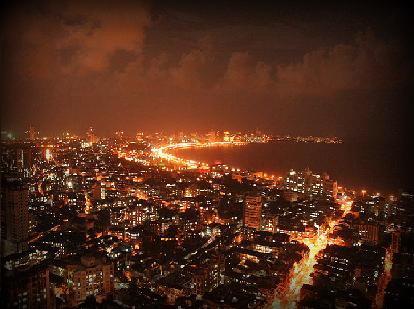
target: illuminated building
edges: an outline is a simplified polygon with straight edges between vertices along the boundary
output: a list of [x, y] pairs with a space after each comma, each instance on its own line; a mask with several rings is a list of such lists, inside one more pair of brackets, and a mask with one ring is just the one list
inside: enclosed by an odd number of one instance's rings
[[206, 140], [209, 142], [215, 142], [217, 139], [217, 135], [215, 131], [212, 131], [206, 134]]
[[92, 195], [95, 200], [105, 200], [106, 196], [106, 191], [105, 182], [98, 182], [93, 186]]
[[364, 223], [360, 222], [362, 223], [357, 223], [352, 225], [354, 229], [358, 232], [358, 234], [360, 237], [360, 241], [363, 243], [368, 243], [373, 245], [377, 245], [379, 240], [379, 228], [378, 224], [370, 223]]
[[[284, 301], [299, 301], [301, 286], [315, 282], [315, 288], [325, 282], [338, 289], [336, 276], [357, 289], [373, 291], [375, 282], [383, 268], [382, 260], [365, 266], [365, 244], [377, 244], [385, 231], [375, 228], [387, 224], [375, 218], [370, 209], [383, 209], [380, 199], [357, 201], [365, 206], [364, 212], [353, 206], [351, 190], [343, 189], [340, 200], [332, 201], [337, 191], [336, 183], [325, 174], [313, 174], [309, 169], [299, 172], [292, 171], [285, 177], [270, 177], [264, 173], [244, 170], [223, 164], [212, 164], [206, 172], [194, 168], [204, 163], [174, 156], [174, 149], [237, 145], [267, 140], [259, 133], [225, 133], [228, 142], [223, 141], [223, 134], [191, 134], [169, 135], [157, 134], [150, 137], [138, 134], [137, 139], [150, 141], [146, 147], [125, 137], [103, 139], [91, 148], [93, 139], [42, 139], [35, 148], [31, 143], [14, 143], [8, 154], [9, 167], [16, 175], [33, 165], [28, 181], [30, 194], [29, 211], [33, 218], [31, 225], [33, 233], [29, 246], [34, 250], [8, 256], [3, 266], [9, 271], [42, 263], [57, 264], [49, 268], [54, 275], [51, 279], [54, 291], [66, 306], [77, 306], [93, 295], [99, 301], [111, 294], [114, 289], [126, 291], [131, 282], [135, 283], [138, 298], [145, 289], [158, 296], [145, 301], [150, 302], [161, 294], [175, 307], [193, 297], [203, 301], [209, 299], [218, 306], [246, 307], [248, 303], [239, 301], [249, 295], [253, 296], [253, 306], [258, 298], [270, 305], [276, 297]], [[402, 230], [397, 224], [408, 215], [402, 211], [404, 204], [393, 201], [387, 211], [394, 226], [387, 231]], [[393, 253], [403, 249], [403, 244], [395, 237]], [[345, 216], [353, 207], [351, 215], [359, 213], [362, 223], [353, 224], [358, 217]], [[108, 259], [93, 256], [102, 253], [117, 266], [115, 274]], [[32, 165], [25, 154], [20, 149], [29, 149], [33, 156]], [[355, 252], [342, 253], [343, 248], [353, 245]], [[171, 167], [175, 164], [193, 170], [181, 171]], [[51, 149], [54, 155], [45, 160], [46, 149]], [[77, 258], [86, 249], [92, 256]], [[330, 244], [337, 246], [329, 252], [323, 250]], [[359, 250], [363, 252], [356, 259], [351, 257]], [[234, 295], [238, 298], [225, 300], [227, 295]], [[240, 290], [227, 291], [229, 285]], [[359, 231], [360, 237], [355, 237], [355, 230]]]
[[105, 258], [91, 255], [83, 255], [80, 259], [64, 261], [57, 261], [56, 264], [63, 264], [61, 265], [57, 265], [52, 269], [56, 275], [63, 277], [67, 287], [65, 297], [70, 306], [76, 306], [83, 302], [89, 296], [94, 295], [98, 302], [99, 302], [113, 293], [114, 285], [113, 279], [114, 271], [113, 264]]
[[245, 200], [243, 218], [244, 226], [255, 229], [259, 229], [261, 225], [262, 200], [263, 199], [259, 196], [246, 196]]
[[19, 173], [22, 173], [24, 177], [29, 177], [34, 162], [33, 157], [32, 148], [23, 145], [23, 146], [16, 149], [16, 160], [17, 166]]
[[17, 181], [9, 181], [3, 185], [2, 191], [1, 212], [2, 226], [1, 235], [2, 233], [3, 250], [2, 254], [5, 256], [11, 253], [21, 252], [27, 248], [27, 244], [29, 223], [29, 213], [28, 200], [29, 202], [28, 188]]
[[272, 232], [273, 233], [277, 231], [278, 221], [278, 217], [276, 216], [271, 216], [267, 214], [263, 214], [262, 216], [261, 223], [261, 230], [266, 231]]
[[26, 268], [38, 264], [42, 261], [46, 259], [48, 251], [41, 251], [37, 249], [29, 249], [21, 253], [18, 253], [7, 256], [4, 260], [4, 268], [8, 270], [13, 270], [21, 268]]
[[394, 231], [392, 234], [392, 239], [391, 248], [393, 253], [398, 253], [400, 250], [401, 237], [401, 233], [397, 231]]
[[[383, 260], [386, 249], [374, 246], [354, 246], [350, 247], [334, 245], [328, 245], [324, 250], [319, 253], [318, 263], [314, 267], [313, 281], [314, 289], [321, 291], [329, 287], [333, 299], [335, 299], [335, 304], [341, 307], [352, 302], [355, 307], [371, 307], [373, 301], [377, 292], [380, 273], [383, 268]], [[351, 288], [360, 290], [359, 296], [355, 297], [351, 294], [343, 293]], [[321, 300], [320, 296], [316, 296], [319, 301]]]
[[25, 132], [27, 136], [28, 139], [32, 141], [37, 139], [39, 135], [39, 132], [35, 130], [36, 129], [32, 126], [29, 126], [29, 127], [28, 131]]
[[86, 134], [88, 143], [91, 145], [97, 142], [98, 140], [97, 136], [96, 136], [92, 127], [90, 127]]
[[335, 199], [337, 197], [338, 191], [338, 187], [337, 182], [331, 179], [330, 178], [328, 174], [324, 173], [323, 176], [322, 181], [323, 189], [323, 193], [327, 196]]
[[146, 218], [146, 216], [142, 208], [135, 206], [131, 206], [126, 209], [127, 212], [126, 215], [128, 219], [130, 228], [131, 227], [134, 227], [143, 223]]
[[110, 217], [110, 224], [115, 227], [119, 227], [123, 226], [124, 220], [125, 222], [127, 212], [127, 208], [125, 207], [119, 207], [115, 208], [111, 208]]
[[184, 196], [187, 197], [196, 197], [200, 192], [200, 191], [197, 186], [198, 185], [193, 184], [191, 185], [185, 189]]
[[202, 265], [194, 265], [193, 269], [191, 272], [191, 293], [198, 295], [202, 295], [206, 292], [211, 290], [216, 287], [221, 283], [221, 279], [224, 268], [224, 259], [218, 257], [214, 257], [206, 263]]
[[136, 136], [136, 140], [139, 141], [143, 141], [144, 139], [144, 133], [140, 132], [137, 132]]
[[285, 189], [288, 190], [295, 192], [301, 193], [305, 193], [305, 188], [307, 184], [306, 181], [309, 177], [310, 175], [307, 173], [298, 173], [293, 170], [290, 170], [285, 180]]
[[47, 266], [42, 265], [38, 265], [27, 269], [17, 270], [11, 272], [7, 272], [2, 279], [8, 280], [8, 286], [6, 291], [5, 299], [7, 308], [46, 308], [44, 309], [54, 308], [54, 297], [49, 280], [49, 270]]
[[49, 161], [53, 158], [52, 152], [50, 148], [46, 148], [45, 151], [45, 158], [48, 162]]
[[228, 142], [230, 142], [231, 141], [231, 137], [230, 132], [226, 131], [223, 133], [223, 141]]
[[118, 131], [114, 133], [116, 134], [115, 135], [117, 139], [122, 141], [123, 139], [124, 141], [124, 132], [122, 131]]
[[286, 177], [284, 182], [284, 186], [286, 190], [315, 197], [320, 196], [324, 196], [328, 198], [336, 198], [338, 190], [337, 186], [337, 182], [331, 179], [328, 174], [324, 173], [322, 176], [317, 174], [313, 174], [309, 169], [302, 172], [297, 172], [291, 169]]
[[293, 191], [285, 190], [284, 190], [282, 194], [284, 199], [290, 202], [294, 202], [298, 200], [298, 193]]
[[166, 296], [168, 304], [174, 305], [178, 297], [194, 295], [198, 295], [200, 296], [219, 286], [222, 282], [222, 277], [224, 270], [225, 263], [224, 262], [224, 258], [214, 255], [211, 257], [204, 260], [202, 264], [198, 263], [189, 265], [181, 271], [176, 271], [161, 279], [157, 290], [162, 294]]

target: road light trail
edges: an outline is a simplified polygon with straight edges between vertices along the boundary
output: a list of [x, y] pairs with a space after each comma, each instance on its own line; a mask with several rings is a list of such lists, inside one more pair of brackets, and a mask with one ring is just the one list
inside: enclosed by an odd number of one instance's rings
[[205, 168], [209, 168], [208, 163], [195, 161], [195, 160], [181, 158], [173, 155], [167, 152], [167, 151], [180, 149], [193, 148], [223, 147], [224, 146], [238, 146], [245, 145], [245, 142], [226, 142], [213, 142], [199, 143], [195, 142], [191, 143], [177, 143], [159, 147], [155, 147], [151, 149], [153, 156], [159, 159], [162, 159], [177, 165], [183, 166], [190, 169], [194, 169], [200, 166]]
[[[273, 302], [272, 307], [275, 308], [296, 308], [297, 303], [300, 299], [300, 292], [304, 284], [312, 284], [313, 282], [311, 275], [314, 271], [314, 267], [317, 262], [317, 257], [318, 253], [325, 249], [331, 242], [335, 242], [336, 240], [330, 238], [330, 234], [333, 232], [335, 227], [342, 218], [337, 218], [339, 219], [329, 221], [327, 225], [319, 230], [317, 235], [310, 237], [303, 237], [300, 235], [296, 236], [294, 239], [303, 243], [309, 248], [309, 253], [299, 262], [294, 264], [293, 269], [293, 273], [288, 286], [284, 295]], [[338, 201], [338, 202], [343, 213], [342, 217], [346, 216], [351, 209], [353, 201], [349, 199]]]
[[374, 308], [383, 308], [384, 297], [385, 295], [385, 290], [388, 284], [392, 277], [391, 271], [392, 269], [393, 261], [393, 252], [391, 248], [392, 247], [388, 247], [386, 253], [384, 263], [384, 271], [379, 281], [377, 294], [375, 300]]

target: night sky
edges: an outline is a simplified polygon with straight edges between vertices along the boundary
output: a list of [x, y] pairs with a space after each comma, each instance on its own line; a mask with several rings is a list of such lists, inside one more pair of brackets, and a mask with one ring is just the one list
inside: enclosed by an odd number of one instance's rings
[[122, 129], [132, 134], [138, 131], [204, 131], [212, 129], [247, 130], [261, 129], [269, 132], [313, 135], [337, 135], [346, 139], [371, 140], [382, 142], [393, 140], [407, 141], [412, 119], [411, 106], [413, 55], [409, 40], [414, 37], [410, 21], [414, 11], [392, 2], [386, 5], [376, 2], [361, 4], [310, 3], [293, 5], [234, 1], [150, 2], [104, 1], [14, 1], [3, 9], [1, 122], [2, 130], [11, 130], [21, 134], [31, 123], [43, 134], [59, 134], [66, 130], [82, 135], [89, 126], [95, 127], [98, 135], [112, 134], [116, 130]]

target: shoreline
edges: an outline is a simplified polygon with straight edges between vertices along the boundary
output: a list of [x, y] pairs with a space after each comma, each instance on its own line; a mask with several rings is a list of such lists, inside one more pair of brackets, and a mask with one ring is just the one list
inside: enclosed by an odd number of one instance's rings
[[[276, 169], [268, 168], [258, 168], [254, 166], [250, 167], [245, 153], [243, 159], [239, 159], [237, 163], [228, 159], [229, 154], [223, 155], [223, 146], [214, 145], [205, 150], [205, 147], [175, 148], [171, 150], [167, 150], [167, 153], [183, 160], [190, 160], [196, 162], [203, 162], [208, 165], [213, 165], [215, 160], [220, 161], [220, 163], [245, 171], [254, 172], [261, 172], [265, 174], [273, 174], [277, 177], [284, 176], [292, 169], [298, 171], [308, 167], [317, 174], [326, 172], [340, 183], [351, 190], [358, 191], [367, 191], [389, 195], [396, 194], [400, 189], [396, 185], [392, 186], [387, 184], [369, 184], [367, 181], [366, 184], [356, 184], [349, 175], [341, 175], [341, 170], [346, 171], [348, 170], [346, 163], [341, 164], [337, 171], [334, 164], [330, 162], [331, 167], [327, 165], [323, 168], [318, 168], [317, 166], [310, 164], [307, 166], [303, 162], [296, 164], [283, 163], [284, 167], [280, 167]], [[247, 143], [242, 146], [256, 146], [261, 144], [274, 145], [281, 145], [291, 147], [299, 147], [317, 145], [323, 147], [329, 147], [330, 150], [335, 148], [323, 145], [334, 145], [338, 147], [345, 147], [345, 143], [303, 143], [288, 141], [275, 141], [273, 140], [265, 143]], [[213, 159], [210, 154], [203, 154], [199, 156], [201, 150], [209, 152], [219, 151], [219, 157]], [[377, 179], [379, 178], [370, 177], [366, 170], [363, 170], [364, 178]], [[195, 151], [198, 155], [192, 156], [191, 151]], [[349, 163], [354, 165], [354, 160]], [[210, 156], [210, 158], [205, 158]]]

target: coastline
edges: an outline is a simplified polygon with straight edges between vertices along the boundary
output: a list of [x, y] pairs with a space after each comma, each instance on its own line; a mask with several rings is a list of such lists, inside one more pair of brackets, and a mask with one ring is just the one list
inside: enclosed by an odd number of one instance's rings
[[175, 149], [168, 152], [173, 155], [187, 160], [202, 161], [212, 165], [216, 161], [245, 170], [260, 171], [277, 176], [284, 176], [290, 169], [299, 170], [309, 168], [316, 173], [326, 172], [344, 186], [357, 190], [366, 190], [388, 194], [394, 193], [404, 188], [404, 184], [409, 183], [409, 175], [397, 166], [389, 163], [396, 160], [387, 149], [378, 149], [378, 147], [363, 147], [350, 143], [331, 144], [323, 143], [304, 143], [271, 141], [267, 143], [250, 143], [241, 147], [220, 147], [181, 149]]

